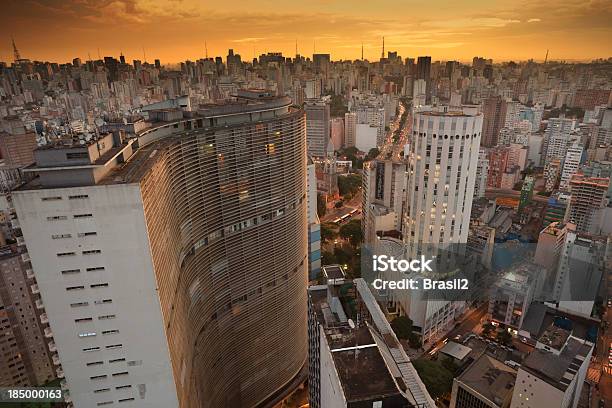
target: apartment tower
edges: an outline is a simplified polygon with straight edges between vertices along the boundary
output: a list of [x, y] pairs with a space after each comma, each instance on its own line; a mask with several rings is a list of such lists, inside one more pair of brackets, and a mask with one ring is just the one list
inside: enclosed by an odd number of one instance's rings
[[307, 355], [307, 245], [306, 146], [304, 111], [292, 108], [290, 98], [273, 96], [263, 91], [239, 91], [238, 103], [206, 106], [195, 112], [168, 109], [148, 111], [151, 122], [131, 138], [120, 131], [83, 143], [66, 140], [36, 150], [37, 165], [29, 169], [39, 176], [14, 193], [14, 202], [70, 391], [76, 408], [128, 403], [132, 407], [251, 407], [274, 403], [306, 375], [303, 371]]

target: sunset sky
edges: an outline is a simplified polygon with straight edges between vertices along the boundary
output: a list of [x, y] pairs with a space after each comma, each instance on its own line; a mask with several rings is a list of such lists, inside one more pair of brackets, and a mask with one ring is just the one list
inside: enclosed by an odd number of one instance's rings
[[163, 63], [202, 58], [206, 41], [209, 56], [226, 55], [229, 47], [249, 60], [263, 52], [280, 51], [289, 56], [294, 56], [296, 39], [300, 55], [311, 56], [316, 45], [316, 52], [331, 53], [333, 60], [359, 58], [363, 41], [365, 58], [377, 61], [381, 54], [381, 37], [385, 36], [386, 50], [396, 50], [402, 56], [431, 55], [434, 60], [456, 59], [468, 62], [475, 55], [501, 60], [543, 59], [548, 47], [551, 59], [585, 60], [612, 56], [612, 0], [579, 1], [575, 0], [505, 1], [483, 0], [452, 1], [372, 0], [319, 0], [297, 1], [260, 0], [222, 1], [169, 0], [0, 0], [0, 60], [13, 62], [11, 37], [14, 37], [23, 58], [66, 62], [75, 57], [97, 58], [99, 48], [101, 56], [118, 56], [121, 51], [128, 60], [142, 59], [144, 46], [148, 62], [159, 57]]

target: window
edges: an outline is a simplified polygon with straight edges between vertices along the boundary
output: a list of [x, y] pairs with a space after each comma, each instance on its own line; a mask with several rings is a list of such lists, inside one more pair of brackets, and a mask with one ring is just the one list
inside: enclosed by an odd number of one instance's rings
[[65, 220], [67, 219], [67, 216], [50, 216], [46, 218], [48, 219], [46, 220], [50, 221]]
[[131, 385], [121, 385], [123, 386], [119, 386], [115, 387], [116, 390], [125, 389], [131, 388], [133, 386]]
[[93, 337], [97, 335], [96, 334], [95, 332], [86, 332], [82, 333], [79, 333], [78, 337], [79, 336], [81, 338], [89, 337]]
[[119, 332], [119, 330], [115, 329], [111, 330], [107, 330], [103, 331], [102, 332], [103, 335], [118, 334]]
[[91, 268], [86, 268], [86, 271], [90, 272], [91, 271], [98, 271], [103, 270], [106, 268], [104, 267], [89, 267]]
[[62, 239], [71, 238], [71, 234], [55, 234], [51, 236], [53, 240], [54, 239]]
[[107, 378], [107, 375], [97, 375], [95, 376], [91, 376], [90, 379], [93, 380], [102, 379]]
[[62, 200], [62, 197], [58, 196], [55, 196], [51, 197], [42, 197], [41, 200], [44, 201], [51, 201]]
[[122, 348], [122, 344], [115, 344], [113, 345], [108, 345], [104, 347], [107, 349], [115, 349]]
[[87, 302], [78, 302], [76, 303], [71, 303], [70, 307], [75, 307], [88, 306], [89, 303]]
[[66, 289], [67, 291], [80, 290], [84, 289], [84, 286], [70, 286], [72, 287], [67, 287]]
[[109, 360], [109, 363], [122, 362], [126, 360], [125, 358], [119, 358], [117, 359], [113, 359]]
[[84, 352], [91, 352], [100, 350], [100, 347], [90, 347], [82, 349]]
[[57, 256], [60, 257], [74, 256], [75, 254], [75, 252], [65, 252], [63, 253], [58, 253]]
[[118, 402], [122, 403], [120, 402], [134, 401], [134, 399], [132, 396], [131, 398], [119, 399]]
[[102, 365], [104, 361], [94, 361], [96, 362], [91, 362], [85, 364], [88, 366]]
[[93, 302], [96, 304], [107, 304], [112, 303], [112, 299], [101, 299], [103, 300], [97, 300]]
[[86, 232], [82, 233], [78, 233], [78, 237], [93, 236], [97, 235], [97, 232]]
[[64, 274], [69, 274], [80, 273], [80, 269], [69, 269], [67, 270], [62, 270], [61, 273]]
[[89, 156], [88, 152], [72, 152], [70, 153], [66, 153], [66, 157], [68, 160], [79, 159], [87, 159], [90, 157]]
[[97, 389], [92, 392], [96, 393], [106, 392], [110, 391], [110, 388], [103, 388], [101, 389]]
[[82, 251], [83, 256], [84, 255], [97, 254], [101, 253], [101, 250], [96, 249], [94, 250], [90, 250]]
[[87, 214], [76, 214], [72, 217], [76, 219], [79, 218], [88, 218], [94, 216], [90, 213], [85, 213]]
[[81, 318], [75, 319], [75, 322], [78, 323], [83, 322], [92, 321], [94, 320], [90, 317], [86, 317], [88, 318]]
[[119, 376], [128, 375], [128, 372], [126, 371], [122, 372], [114, 373], [111, 375], [114, 377]]
[[113, 401], [106, 401], [104, 402], [99, 402], [98, 401], [97, 406], [101, 406], [113, 404]]
[[98, 317], [99, 320], [103, 320], [114, 319], [116, 316], [113, 314], [109, 314], [111, 315], [103, 315]]
[[98, 288], [103, 287], [107, 287], [110, 285], [107, 283], [101, 283], [99, 284], [93, 284], [89, 286], [92, 288]]
[[87, 199], [88, 197], [88, 195], [84, 194], [86, 195], [73, 195], [69, 196], [70, 201], [71, 200], [76, 199]]

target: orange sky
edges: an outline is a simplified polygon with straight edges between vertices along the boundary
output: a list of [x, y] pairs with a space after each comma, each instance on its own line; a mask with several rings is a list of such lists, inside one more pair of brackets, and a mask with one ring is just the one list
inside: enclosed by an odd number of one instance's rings
[[66, 62], [77, 56], [86, 60], [89, 52], [94, 59], [98, 54], [118, 56], [121, 50], [129, 61], [143, 58], [143, 46], [149, 61], [159, 57], [163, 63], [203, 57], [206, 40], [209, 56], [226, 55], [229, 47], [247, 59], [267, 51], [280, 51], [289, 56], [294, 56], [296, 38], [300, 54], [311, 56], [316, 43], [316, 52], [330, 52], [333, 59], [354, 59], [360, 56], [362, 41], [366, 58], [377, 61], [381, 53], [381, 37], [385, 36], [386, 50], [396, 50], [403, 56], [431, 55], [433, 59], [470, 61], [475, 55], [501, 60], [543, 59], [548, 47], [552, 59], [584, 60], [612, 57], [612, 0], [579, 1], [575, 0], [506, 1], [484, 0], [455, 1], [451, 0], [319, 0], [297, 1], [261, 0], [220, 1], [188, 0], [0, 0], [0, 61], [12, 61], [11, 35], [25, 58]]

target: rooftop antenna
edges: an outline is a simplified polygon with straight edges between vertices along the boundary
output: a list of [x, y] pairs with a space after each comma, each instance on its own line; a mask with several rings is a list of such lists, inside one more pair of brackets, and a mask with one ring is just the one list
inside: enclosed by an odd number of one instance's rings
[[208, 52], [206, 39], [205, 41], [205, 58], [208, 59]]
[[361, 49], [361, 59], [363, 62], [364, 56], [364, 47], [363, 42], [362, 40]]
[[384, 39], [385, 39], [383, 35], [382, 40], [382, 50], [381, 59], [384, 59], [385, 57], [385, 44]]
[[544, 63], [545, 65], [547, 62], [548, 55], [549, 53], [549, 49], [547, 49]]
[[314, 55], [315, 53], [316, 55], [316, 40], [313, 40], [313, 57]]
[[15, 41], [13, 37], [11, 37], [12, 41], [13, 50], [14, 56], [14, 60], [17, 61], [21, 59], [20, 53], [19, 52], [16, 46]]
[[92, 60], [91, 57], [90, 53], [88, 50], [88, 56], [90, 62]]
[[100, 52], [100, 48], [99, 47], [97, 48], [98, 54], [98, 58], [100, 61], [101, 57]]
[[296, 38], [295, 43], [295, 56], [297, 60], [298, 52], [298, 43]]

